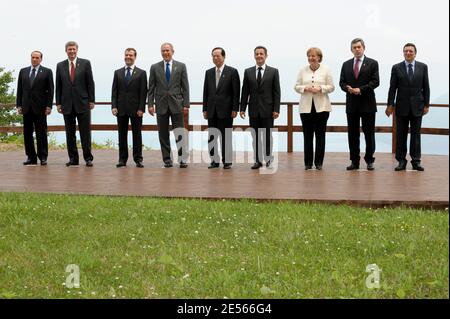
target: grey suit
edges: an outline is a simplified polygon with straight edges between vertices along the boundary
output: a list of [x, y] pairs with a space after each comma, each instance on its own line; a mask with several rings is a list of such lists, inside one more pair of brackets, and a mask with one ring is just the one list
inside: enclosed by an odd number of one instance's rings
[[163, 161], [166, 163], [172, 163], [172, 159], [169, 130], [169, 119], [171, 119], [175, 135], [178, 152], [178, 158], [180, 162], [186, 162], [188, 155], [186, 136], [184, 132], [184, 120], [183, 107], [189, 108], [190, 104], [189, 95], [189, 85], [186, 67], [183, 63], [173, 60], [172, 68], [169, 82], [167, 82], [165, 73], [166, 65], [165, 60], [151, 66], [149, 81], [148, 104], [156, 107], [158, 129]]

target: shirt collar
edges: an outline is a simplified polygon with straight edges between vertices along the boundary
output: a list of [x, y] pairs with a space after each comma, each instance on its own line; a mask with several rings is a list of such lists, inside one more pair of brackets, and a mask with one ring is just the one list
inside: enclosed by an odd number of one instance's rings
[[[263, 72], [264, 71], [265, 71], [267, 66], [265, 65], [267, 64], [265, 64], [261, 66]], [[256, 69], [258, 72], [258, 70], [260, 66], [256, 65]]]
[[216, 71], [219, 69], [221, 73], [223, 72], [225, 65], [224, 63], [220, 68], [215, 67]]
[[[365, 58], [364, 54], [361, 58], [359, 58], [361, 63], [363, 63], [363, 62]], [[355, 56], [354, 58], [354, 62], [355, 64], [357, 59]]]
[[39, 65], [35, 67], [34, 67], [31, 65], [30, 73], [31, 71], [32, 73], [33, 68], [37, 69], [36, 70], [36, 73], [39, 71], [40, 65]]
[[170, 66], [173, 66], [173, 60], [171, 60], [167, 62], [164, 60], [163, 59], [165, 67], [168, 63]]
[[[73, 62], [76, 67], [77, 63], [78, 57], [77, 59], [76, 57], [73, 61]], [[69, 67], [70, 66], [72, 61], [71, 62], [68, 58]]]
[[[409, 62], [405, 60], [406, 61], [404, 61], [406, 66], [408, 67], [410, 63]], [[411, 63], [414, 69], [416, 62], [415, 60]]]
[[[131, 71], [134, 71], [135, 67], [135, 65], [131, 65], [133, 66], [130, 66]], [[129, 69], [128, 68], [127, 64], [125, 67], [125, 70]]]

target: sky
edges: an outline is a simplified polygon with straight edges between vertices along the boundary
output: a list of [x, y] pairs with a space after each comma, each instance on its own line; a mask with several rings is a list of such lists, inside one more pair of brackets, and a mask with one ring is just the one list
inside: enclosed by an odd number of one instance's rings
[[[227, 55], [226, 64], [237, 68], [242, 76], [244, 69], [254, 65], [253, 50], [257, 45], [265, 45], [269, 51], [267, 64], [279, 68], [283, 101], [296, 101], [300, 98], [293, 88], [300, 68], [307, 64], [306, 50], [313, 46], [321, 48], [324, 54], [324, 61], [331, 69], [337, 86], [342, 63], [351, 58], [350, 43], [353, 38], [362, 37], [367, 45], [366, 55], [379, 61], [381, 86], [376, 90], [378, 102], [386, 103], [391, 66], [403, 60], [402, 50], [404, 43], [413, 42], [418, 48], [417, 60], [427, 63], [429, 67], [432, 103], [448, 103], [449, 75], [449, 0], [431, 0], [426, 2], [418, 0], [374, 0], [370, 1], [342, 0], [303, 1], [295, 0], [229, 0], [225, 1], [197, 0], [148, 1], [130, 0], [17, 0], [0, 2], [0, 25], [2, 44], [0, 52], [0, 66], [13, 71], [16, 76], [21, 68], [30, 64], [30, 51], [39, 50], [44, 53], [43, 65], [55, 69], [58, 62], [66, 59], [64, 44], [71, 39], [79, 43], [79, 57], [91, 59], [96, 85], [97, 101], [110, 101], [110, 95], [113, 71], [123, 66], [123, 52], [126, 47], [135, 47], [138, 52], [136, 65], [148, 71], [151, 65], [161, 60], [160, 45], [167, 41], [173, 43], [175, 50], [175, 59], [186, 63], [190, 82], [192, 101], [201, 101], [204, 72], [213, 66], [210, 54], [213, 47], [220, 46], [226, 49]], [[438, 127], [448, 127], [448, 110], [437, 110], [428, 120]], [[329, 97], [335, 102], [343, 102], [346, 96], [338, 87]]]

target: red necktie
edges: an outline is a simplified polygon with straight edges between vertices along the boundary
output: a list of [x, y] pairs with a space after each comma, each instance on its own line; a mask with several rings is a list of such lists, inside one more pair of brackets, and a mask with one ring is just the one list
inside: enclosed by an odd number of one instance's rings
[[360, 63], [360, 59], [356, 59], [356, 61], [354, 67], [354, 75], [356, 79], [358, 79], [360, 70], [359, 67]]
[[75, 79], [75, 66], [73, 62], [71, 62], [70, 77], [72, 84], [74, 83]]

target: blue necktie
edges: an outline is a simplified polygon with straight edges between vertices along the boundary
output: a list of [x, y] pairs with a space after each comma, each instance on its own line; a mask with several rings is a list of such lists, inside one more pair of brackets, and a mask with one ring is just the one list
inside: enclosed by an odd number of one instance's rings
[[413, 65], [411, 64], [409, 64], [408, 67], [408, 77], [410, 81], [412, 81], [414, 77]]
[[128, 66], [127, 71], [125, 78], [126, 84], [128, 85], [130, 81], [131, 77], [131, 68], [129, 67]]
[[30, 76], [30, 81], [31, 85], [32, 85], [35, 79], [36, 75], [36, 70], [37, 69], [33, 68]]
[[166, 63], [166, 71], [165, 73], [167, 84], [169, 84], [171, 76], [170, 69], [170, 63]]

